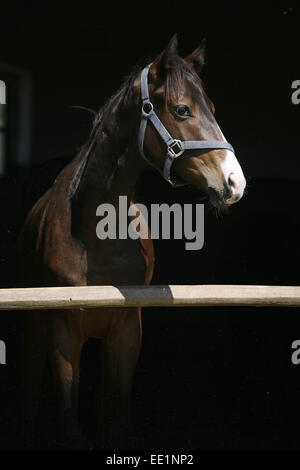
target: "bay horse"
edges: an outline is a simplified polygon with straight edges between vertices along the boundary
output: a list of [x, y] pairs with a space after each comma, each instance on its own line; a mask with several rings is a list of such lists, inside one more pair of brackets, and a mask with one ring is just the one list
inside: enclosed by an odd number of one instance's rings
[[[205, 93], [200, 75], [204, 63], [205, 43], [184, 59], [178, 55], [176, 34], [166, 47], [148, 67], [136, 69], [97, 114], [90, 136], [73, 160], [63, 168], [48, 191], [43, 194], [28, 213], [17, 243], [20, 265], [20, 279], [24, 287], [106, 285], [142, 285], [151, 283], [154, 264], [153, 244], [150, 238], [100, 240], [96, 235], [96, 210], [100, 203], [110, 203], [118, 210], [119, 195], [127, 195], [128, 207], [134, 203], [135, 188], [142, 173], [151, 165], [157, 168], [171, 184], [173, 178], [194, 186], [207, 194], [212, 205], [219, 208], [234, 203], [242, 197], [246, 182], [239, 163], [221, 131], [214, 116], [214, 105]], [[135, 369], [140, 352], [142, 333], [141, 312], [139, 308], [96, 308], [88, 309], [26, 312], [22, 337], [22, 388], [24, 399], [23, 410], [22, 441], [25, 446], [32, 445], [38, 408], [42, 376], [46, 360], [49, 359], [58, 399], [60, 429], [65, 445], [70, 448], [83, 447], [84, 441], [77, 417], [80, 358], [83, 345], [90, 337], [101, 339], [102, 389], [98, 429], [104, 446], [117, 447], [128, 434], [130, 427], [130, 397]]]

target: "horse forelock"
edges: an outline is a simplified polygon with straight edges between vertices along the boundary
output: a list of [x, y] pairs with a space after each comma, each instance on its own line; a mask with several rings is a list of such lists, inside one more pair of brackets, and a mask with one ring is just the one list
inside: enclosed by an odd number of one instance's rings
[[183, 89], [185, 89], [187, 82], [190, 86], [190, 89], [195, 93], [203, 92], [203, 83], [201, 79], [198, 75], [190, 66], [185, 60], [178, 56], [176, 56], [172, 62], [170, 67], [167, 68], [164, 86], [165, 90], [165, 103], [177, 101], [181, 94]]

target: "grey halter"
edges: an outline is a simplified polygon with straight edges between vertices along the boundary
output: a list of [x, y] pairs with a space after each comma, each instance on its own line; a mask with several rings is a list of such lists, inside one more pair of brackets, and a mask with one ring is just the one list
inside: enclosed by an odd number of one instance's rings
[[[195, 141], [183, 141], [173, 138], [169, 133], [155, 112], [153, 105], [150, 100], [148, 86], [148, 74], [151, 64], [150, 64], [144, 68], [141, 75], [141, 88], [142, 108], [141, 121], [138, 138], [138, 142], [139, 150], [142, 156], [146, 161], [157, 169], [161, 173], [165, 180], [173, 186], [182, 186], [188, 184], [177, 180], [171, 180], [171, 167], [174, 161], [174, 159], [180, 157], [186, 150], [201, 149], [228, 149], [234, 153], [234, 149], [228, 142], [215, 140]], [[166, 158], [163, 170], [161, 170], [151, 163], [145, 156], [143, 150], [144, 138], [148, 120], [149, 120], [167, 146]]]

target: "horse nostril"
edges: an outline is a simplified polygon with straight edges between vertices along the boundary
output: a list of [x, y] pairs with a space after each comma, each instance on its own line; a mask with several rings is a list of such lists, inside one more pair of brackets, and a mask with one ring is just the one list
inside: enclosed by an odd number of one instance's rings
[[235, 173], [234, 174], [233, 172], [229, 174], [228, 181], [228, 185], [233, 195], [236, 191], [237, 190], [237, 186], [238, 186], [236, 178]]

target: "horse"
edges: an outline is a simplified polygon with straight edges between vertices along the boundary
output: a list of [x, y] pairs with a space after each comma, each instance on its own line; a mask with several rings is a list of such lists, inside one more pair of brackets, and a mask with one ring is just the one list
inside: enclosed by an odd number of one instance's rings
[[[41, 196], [28, 213], [17, 243], [20, 279], [23, 287], [107, 285], [147, 285], [151, 282], [154, 266], [154, 252], [151, 237], [99, 239], [96, 235], [97, 209], [100, 203], [110, 203], [118, 212], [120, 195], [127, 196], [128, 208], [135, 204], [135, 188], [142, 174], [151, 166], [158, 170], [171, 185], [190, 184], [205, 193], [213, 206], [222, 209], [238, 201], [243, 195], [246, 183], [241, 167], [230, 144], [226, 140], [216, 120], [214, 105], [205, 92], [200, 76], [205, 60], [205, 41], [189, 55], [184, 58], [178, 55], [177, 38], [175, 34], [162, 52], [146, 67], [136, 67], [123, 83], [119, 90], [106, 102], [97, 114], [89, 137], [78, 153], [60, 172], [51, 187]], [[135, 370], [141, 347], [142, 327], [140, 308], [93, 308], [85, 309], [38, 311], [27, 312], [22, 332], [22, 391], [23, 395], [22, 420], [22, 446], [33, 446], [43, 370], [48, 359], [57, 395], [61, 439], [68, 448], [80, 448], [86, 445], [78, 419], [78, 392], [81, 350], [89, 338], [101, 338], [101, 369], [102, 385], [97, 434], [101, 446], [116, 448], [130, 436], [131, 423], [130, 400]]]

